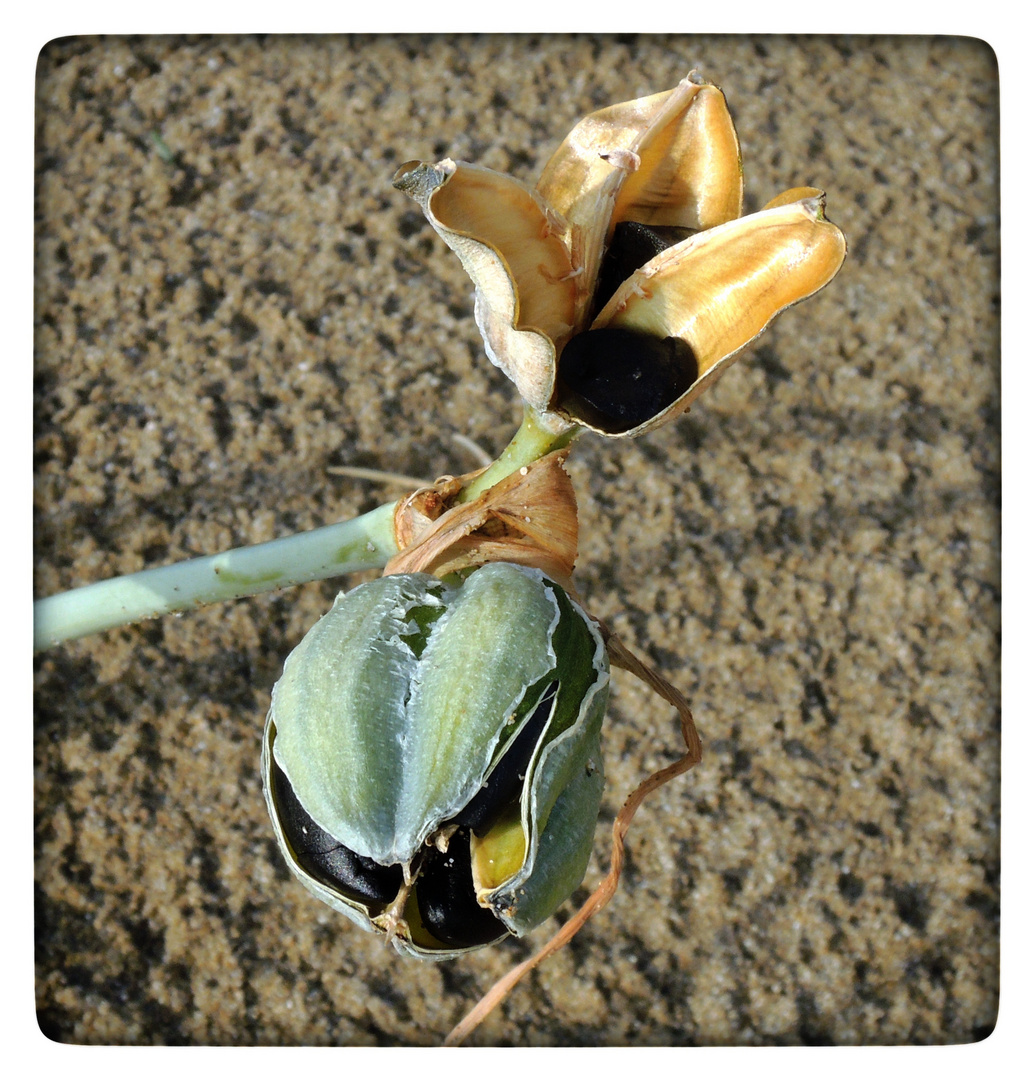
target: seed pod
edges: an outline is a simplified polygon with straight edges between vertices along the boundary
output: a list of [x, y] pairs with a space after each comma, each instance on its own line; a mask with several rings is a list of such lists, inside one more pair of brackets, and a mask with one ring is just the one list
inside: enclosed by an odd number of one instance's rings
[[291, 870], [312, 893], [366, 929], [388, 933], [400, 952], [445, 959], [533, 927], [549, 916], [581, 882], [587, 866], [603, 784], [598, 740], [609, 680], [607, 653], [597, 628], [561, 588], [535, 569], [491, 562], [456, 584], [422, 573], [392, 574], [343, 593], [288, 658], [273, 695], [263, 743], [263, 786], [279, 844]]
[[575, 424], [616, 439], [641, 435], [681, 414], [784, 309], [823, 288], [841, 268], [846, 251], [844, 234], [826, 218], [823, 192], [813, 188], [794, 188], [776, 197], [759, 212], [741, 218], [743, 186], [739, 143], [722, 90], [692, 73], [671, 90], [607, 107], [581, 119], [548, 162], [534, 189], [494, 171], [447, 158], [436, 163], [406, 162], [392, 183], [417, 201], [434, 229], [458, 256], [475, 285], [475, 315], [489, 358], [512, 380], [543, 428], [558, 436]]

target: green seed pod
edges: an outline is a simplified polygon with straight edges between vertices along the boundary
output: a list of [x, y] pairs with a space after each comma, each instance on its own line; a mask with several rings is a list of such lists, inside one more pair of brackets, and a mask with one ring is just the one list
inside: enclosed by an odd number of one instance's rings
[[388, 933], [400, 952], [442, 960], [513, 934], [522, 934], [550, 916], [581, 882], [588, 862], [603, 784], [598, 738], [610, 680], [606, 650], [597, 628], [561, 588], [538, 571], [506, 563], [489, 563], [455, 584], [423, 573], [392, 574], [343, 593], [288, 658], [273, 695], [263, 743], [264, 790], [279, 844], [293, 873], [312, 893], [365, 928]]

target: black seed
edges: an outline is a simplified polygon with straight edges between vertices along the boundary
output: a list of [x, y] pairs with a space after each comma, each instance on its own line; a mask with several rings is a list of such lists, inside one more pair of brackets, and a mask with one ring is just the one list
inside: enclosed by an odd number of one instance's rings
[[273, 770], [275, 803], [282, 829], [300, 867], [320, 882], [343, 893], [351, 899], [376, 904], [387, 904], [394, 900], [401, 887], [403, 878], [401, 866], [385, 866], [351, 851], [315, 822], [301, 805], [287, 777], [274, 761]]
[[540, 735], [549, 719], [559, 683], [553, 681], [543, 699], [474, 798], [451, 821], [472, 830], [479, 836], [483, 836], [506, 807], [520, 796], [526, 772]]
[[564, 385], [560, 388], [559, 404], [572, 414], [612, 434], [622, 433], [650, 420], [679, 399], [697, 379], [698, 365], [692, 350], [686, 342], [674, 337], [661, 338], [647, 333], [617, 328], [606, 328], [578, 333], [565, 347], [558, 362], [558, 375]]
[[661, 252], [694, 234], [696, 230], [678, 226], [650, 226], [634, 222], [620, 222], [615, 228], [600, 268], [593, 308], [593, 318], [598, 313], [626, 279]]
[[469, 831], [462, 828], [453, 835], [446, 853], [432, 848], [425, 857], [415, 888], [421, 918], [427, 930], [442, 943], [453, 948], [464, 948], [488, 944], [506, 935], [506, 928], [489, 910], [480, 906], [475, 899], [471, 864]]

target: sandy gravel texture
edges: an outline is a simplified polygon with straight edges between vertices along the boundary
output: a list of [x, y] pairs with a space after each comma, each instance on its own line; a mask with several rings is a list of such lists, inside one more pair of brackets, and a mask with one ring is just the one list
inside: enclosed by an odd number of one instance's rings
[[[999, 598], [998, 81], [994, 54], [973, 39], [544, 37], [68, 39], [49, 44], [39, 60], [36, 303], [36, 595], [327, 523], [370, 509], [399, 493], [327, 472], [344, 463], [432, 477], [473, 467], [455, 432], [499, 452], [521, 416], [512, 387], [484, 358], [463, 269], [389, 178], [403, 161], [454, 156], [534, 180], [557, 144], [585, 111], [673, 86], [694, 65], [725, 89], [741, 136], [748, 212], [791, 185], [818, 185], [849, 241], [849, 260], [831, 287], [783, 317], [686, 416], [633, 444], [583, 438], [570, 459], [583, 519], [577, 580], [590, 608], [691, 696], [706, 748], [703, 765], [650, 799], [630, 836], [628, 868], [616, 900], [571, 945], [520, 986], [471, 1041], [497, 1045], [954, 1043], [985, 1037], [996, 1021], [998, 984]], [[280, 864], [263, 803], [258, 766], [262, 722], [284, 658], [347, 581], [322, 583], [83, 639], [36, 658], [37, 1010], [43, 1031], [61, 1042], [128, 1044], [435, 1044], [475, 998], [549, 931], [440, 965], [402, 959], [310, 897]], [[608, 783], [588, 885], [606, 865], [608, 823], [630, 787], [679, 748], [674, 714], [620, 672], [604, 730]]]

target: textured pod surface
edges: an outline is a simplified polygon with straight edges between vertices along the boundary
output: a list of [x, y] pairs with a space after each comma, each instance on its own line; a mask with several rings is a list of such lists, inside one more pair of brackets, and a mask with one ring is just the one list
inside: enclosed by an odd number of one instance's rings
[[386, 864], [407, 863], [433, 829], [469, 802], [501, 747], [496, 746], [507, 723], [512, 725], [528, 689], [557, 667], [550, 641], [558, 610], [533, 579], [502, 564], [479, 571], [458, 591], [426, 575], [393, 575], [340, 595], [331, 609], [290, 656], [272, 697], [271, 718], [277, 729], [275, 756], [307, 810], [341, 841], [367, 857]]
[[[603, 784], [598, 735], [607, 698], [608, 664], [602, 641], [590, 621], [540, 571], [494, 562], [451, 584], [424, 573], [392, 574], [343, 593], [288, 658], [272, 696], [263, 749], [263, 780], [279, 844], [293, 872], [310, 891], [367, 929], [391, 930], [399, 949], [439, 958], [539, 924], [563, 902], [584, 876]], [[346, 860], [340, 881], [324, 855], [331, 848]], [[394, 880], [404, 916], [400, 931], [389, 891]], [[309, 819], [289, 828], [295, 800]], [[406, 897], [413, 878], [416, 907]]]
[[[746, 158], [745, 212], [796, 181], [825, 189], [852, 250], [835, 283], [783, 316], [684, 417], [628, 445], [585, 437], [569, 460], [582, 520], [578, 583], [587, 604], [691, 696], [707, 752], [691, 780], [649, 798], [632, 831], [626, 876], [613, 903], [475, 1034], [477, 1044], [864, 1044], [965, 1042], [995, 1023], [998, 983], [998, 298], [998, 101], [995, 56], [973, 39], [679, 36], [61, 39], [41, 54], [37, 153], [35, 581], [38, 594], [347, 517], [386, 499], [383, 489], [327, 475], [327, 466], [354, 463], [433, 478], [475, 467], [450, 439], [454, 428], [498, 452], [518, 421], [512, 385], [483, 358], [467, 274], [389, 177], [408, 157], [472, 159], [532, 183], [575, 121], [599, 107], [676, 85], [693, 62], [725, 89]], [[297, 885], [274, 846], [256, 764], [258, 732], [286, 656], [349, 582], [318, 584], [78, 641], [35, 660], [36, 1000], [44, 1029], [66, 1042], [153, 1044], [433, 1044], [548, 928], [444, 964], [416, 964], [355, 929]], [[606, 866], [607, 824], [626, 793], [678, 740], [671, 717], [618, 671], [603, 733], [608, 779], [588, 885]], [[152, 129], [178, 157], [168, 165], [153, 151]]]

